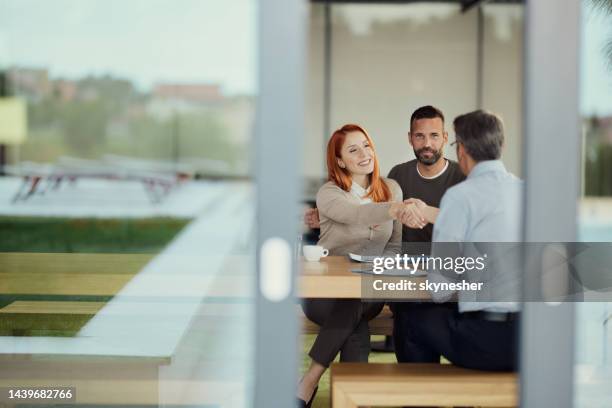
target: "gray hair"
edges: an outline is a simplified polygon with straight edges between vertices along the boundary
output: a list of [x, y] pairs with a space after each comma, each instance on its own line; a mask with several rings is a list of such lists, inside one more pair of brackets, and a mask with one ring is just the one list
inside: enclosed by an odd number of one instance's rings
[[504, 144], [504, 132], [502, 120], [496, 115], [490, 112], [482, 110], [478, 110], [456, 117], [453, 122], [457, 142], [462, 144], [470, 156], [477, 162], [488, 160], [496, 160], [500, 158], [503, 144]]

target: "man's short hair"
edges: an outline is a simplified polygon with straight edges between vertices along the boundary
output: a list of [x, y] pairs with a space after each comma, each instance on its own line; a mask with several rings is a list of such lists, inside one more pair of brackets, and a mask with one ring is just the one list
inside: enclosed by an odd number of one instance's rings
[[412, 113], [410, 121], [410, 127], [416, 120], [423, 119], [429, 119], [440, 118], [444, 124], [444, 116], [441, 110], [437, 108], [430, 105], [426, 105], [418, 108]]
[[478, 110], [456, 117], [453, 122], [457, 142], [462, 144], [470, 156], [477, 162], [488, 160], [496, 160], [501, 157], [502, 147], [504, 143], [504, 133], [502, 120], [496, 115], [490, 112], [482, 110]]

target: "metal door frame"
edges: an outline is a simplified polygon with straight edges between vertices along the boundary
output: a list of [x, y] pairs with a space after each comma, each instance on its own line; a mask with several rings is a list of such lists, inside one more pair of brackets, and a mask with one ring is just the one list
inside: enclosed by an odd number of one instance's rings
[[[259, 0], [258, 5], [258, 96], [255, 139], [256, 151], [255, 165], [256, 171], [257, 221], [257, 271], [256, 298], [254, 407], [295, 407], [296, 399], [298, 344], [298, 323], [296, 317], [294, 292], [296, 272], [295, 245], [298, 232], [298, 216], [301, 193], [301, 178], [299, 172], [302, 152], [301, 147], [304, 135], [304, 94], [306, 7], [306, 0]], [[272, 243], [272, 252], [262, 258], [261, 249]]]
[[[523, 173], [525, 177], [524, 220], [524, 241], [529, 242], [575, 242], [577, 234], [577, 203], [580, 191], [580, 151], [578, 72], [581, 0], [528, 0], [526, 4], [524, 69], [525, 74], [524, 93], [524, 130]], [[574, 371], [575, 304], [570, 302], [552, 306], [542, 302], [524, 302], [521, 324], [520, 357], [521, 407], [534, 408], [549, 407], [568, 408], [573, 406]], [[524, 273], [524, 294], [532, 294], [540, 288], [540, 275]]]

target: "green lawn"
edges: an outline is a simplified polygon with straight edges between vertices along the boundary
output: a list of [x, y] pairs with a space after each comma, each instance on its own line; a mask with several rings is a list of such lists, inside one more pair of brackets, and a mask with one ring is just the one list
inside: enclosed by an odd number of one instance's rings
[[94, 315], [53, 314], [17, 314], [7, 313], [0, 316], [0, 336], [49, 337], [70, 337], [75, 336], [78, 332]]
[[[0, 253], [6, 253], [0, 268], [0, 279], [5, 279], [4, 285], [10, 287], [20, 286], [18, 280], [22, 273], [40, 275], [39, 279], [48, 280], [50, 287], [61, 285], [60, 278], [55, 279], [59, 272], [77, 273], [81, 275], [88, 273], [85, 268], [75, 272], [73, 266], [83, 264], [71, 254], [155, 254], [161, 251], [185, 226], [190, 220], [171, 218], [126, 219], [90, 219], [27, 217], [5, 217], [0, 217]], [[5, 313], [0, 315], [0, 336], [73, 336], [92, 318], [94, 314], [38, 313]], [[25, 290], [8, 295], [0, 292], [0, 307], [6, 306], [15, 301], [24, 300], [69, 301], [108, 301], [113, 296], [60, 296]], [[96, 264], [96, 273], [128, 274], [135, 275], [143, 265], [143, 258], [135, 255], [133, 260], [121, 261], [112, 259], [109, 265]], [[33, 257], [45, 255], [37, 253], [67, 254], [70, 263], [36, 261]], [[18, 256], [19, 260], [10, 263], [6, 258]]]
[[5, 217], [0, 217], [0, 252], [51, 252], [72, 253], [76, 252], [89, 253], [153, 253], [158, 252], [190, 221], [187, 219], [165, 218], [129, 219], [100, 219], [90, 218], [82, 219], [64, 218], [22, 217]]

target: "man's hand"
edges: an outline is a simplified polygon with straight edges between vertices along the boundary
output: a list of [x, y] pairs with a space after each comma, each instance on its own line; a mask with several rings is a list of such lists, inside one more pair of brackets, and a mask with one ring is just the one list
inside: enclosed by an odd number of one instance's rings
[[416, 202], [412, 200], [407, 200], [404, 202], [405, 210], [399, 220], [403, 224], [409, 227], [409, 228], [420, 229], [424, 228], [428, 223], [423, 210], [423, 206]]
[[312, 229], [316, 229], [320, 228], [320, 222], [318, 210], [317, 208], [310, 208], [305, 211], [304, 216], [304, 224], [310, 228]]
[[418, 228], [420, 229], [427, 225], [427, 221], [415, 202], [408, 202], [409, 200], [405, 202], [393, 203], [389, 210], [390, 216], [406, 225], [411, 228]]
[[427, 204], [423, 201], [421, 199], [415, 198], [410, 198], [406, 200], [404, 200], [404, 203], [409, 204], [415, 204], [420, 210], [424, 210], [427, 206]]
[[439, 209], [428, 205], [420, 199], [412, 198], [404, 201], [405, 205], [411, 206], [411, 210], [405, 212], [404, 216], [400, 220], [402, 223], [411, 228], [422, 228], [429, 223], [434, 224], [439, 213]]

